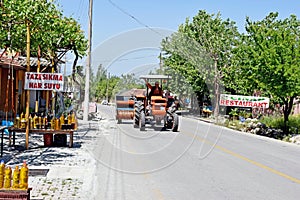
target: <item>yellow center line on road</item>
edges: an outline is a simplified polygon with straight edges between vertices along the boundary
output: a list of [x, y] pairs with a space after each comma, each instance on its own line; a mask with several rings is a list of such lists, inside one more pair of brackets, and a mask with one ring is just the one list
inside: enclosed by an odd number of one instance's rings
[[292, 181], [296, 183], [300, 184], [300, 180], [298, 179], [281, 172], [274, 169], [265, 165], [250, 159], [246, 157], [234, 152], [222, 147], [217, 145], [218, 146], [214, 146], [218, 149], [233, 156], [248, 162], [259, 167], [264, 169], [275, 174]]
[[[272, 173], [287, 179], [296, 183], [300, 184], [300, 179], [295, 178], [284, 173], [274, 169], [265, 165], [250, 159], [246, 157], [218, 145], [213, 146], [217, 149], [221, 150], [223, 152], [240, 159], [252, 164], [258, 167], [266, 170]], [[195, 137], [198, 141], [213, 145], [213, 143], [205, 139], [198, 136], [195, 136], [189, 133], [183, 133], [189, 136]]]

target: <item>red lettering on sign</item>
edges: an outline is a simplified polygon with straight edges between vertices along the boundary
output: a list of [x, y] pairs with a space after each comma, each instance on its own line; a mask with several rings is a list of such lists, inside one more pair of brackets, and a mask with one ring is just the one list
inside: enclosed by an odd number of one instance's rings
[[29, 88], [41, 89], [42, 87], [42, 83], [29, 83]]
[[44, 89], [55, 89], [59, 90], [60, 88], [60, 84], [50, 83], [45, 83], [44, 85]]

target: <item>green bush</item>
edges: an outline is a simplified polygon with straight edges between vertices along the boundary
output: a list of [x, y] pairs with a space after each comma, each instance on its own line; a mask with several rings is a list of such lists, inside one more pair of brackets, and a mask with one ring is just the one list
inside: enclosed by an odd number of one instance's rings
[[265, 124], [268, 127], [278, 129], [283, 129], [284, 127], [284, 119], [285, 118], [281, 117], [275, 116], [277, 117], [271, 116], [265, 116], [263, 117], [259, 120], [260, 122]]
[[288, 123], [289, 129], [291, 134], [300, 134], [300, 115], [294, 115], [290, 117]]
[[[266, 124], [266, 126], [272, 128], [279, 129], [283, 130], [284, 128], [284, 119], [283, 117], [265, 116], [260, 119], [260, 122]], [[300, 115], [291, 115], [293, 116], [289, 116], [289, 120], [287, 124], [289, 128], [290, 132], [290, 134], [299, 134], [300, 126]]]

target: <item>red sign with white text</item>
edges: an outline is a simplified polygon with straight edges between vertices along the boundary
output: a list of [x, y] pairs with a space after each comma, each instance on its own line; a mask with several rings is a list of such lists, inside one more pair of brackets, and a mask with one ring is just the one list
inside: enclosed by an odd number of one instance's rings
[[237, 95], [221, 94], [220, 97], [220, 105], [225, 106], [245, 107], [262, 108], [268, 108], [269, 106], [269, 98], [265, 97], [247, 96]]
[[30, 72], [26, 72], [25, 75], [25, 84], [24, 89], [27, 90], [46, 90], [63, 91], [63, 87], [64, 79], [63, 74], [59, 73], [42, 73]]

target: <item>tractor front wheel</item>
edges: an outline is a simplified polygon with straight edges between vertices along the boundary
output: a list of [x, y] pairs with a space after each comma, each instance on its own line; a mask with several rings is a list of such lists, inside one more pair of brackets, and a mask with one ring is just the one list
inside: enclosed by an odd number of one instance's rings
[[172, 130], [173, 132], [177, 132], [178, 131], [179, 121], [179, 117], [175, 112], [173, 115], [173, 121]]
[[155, 121], [156, 121], [156, 125], [161, 125], [161, 118], [156, 118]]
[[139, 119], [139, 125], [140, 131], [144, 131], [145, 129], [145, 113], [143, 112], [141, 112]]

